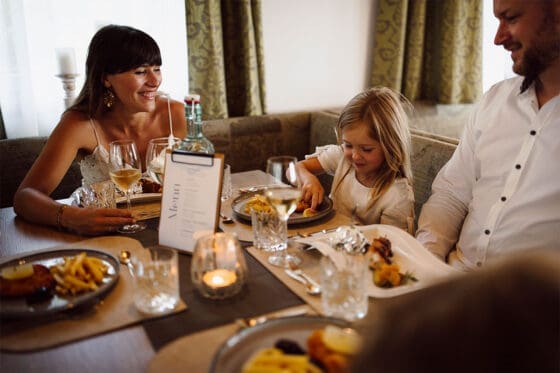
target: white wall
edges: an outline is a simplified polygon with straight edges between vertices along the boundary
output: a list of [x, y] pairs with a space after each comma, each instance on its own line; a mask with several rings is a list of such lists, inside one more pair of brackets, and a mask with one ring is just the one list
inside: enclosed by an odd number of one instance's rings
[[68, 47], [74, 49], [79, 76], [77, 80], [76, 94], [83, 85], [88, 44], [99, 27], [111, 23], [127, 25], [143, 30], [152, 36], [160, 47], [163, 63], [162, 67], [163, 77], [162, 91], [168, 92], [180, 101], [188, 91], [187, 44], [184, 0], [118, 0], [0, 0], [0, 83], [0, 103], [9, 138], [50, 134], [64, 109], [64, 93], [60, 79], [55, 76], [59, 70], [55, 48]]
[[376, 0], [264, 0], [262, 6], [267, 112], [273, 113], [330, 108], [344, 106], [348, 100], [367, 87], [370, 75], [371, 55], [371, 48], [373, 41], [373, 22]]
[[509, 53], [501, 46], [496, 46], [493, 41], [498, 27], [498, 21], [493, 14], [493, 0], [484, 0], [483, 5], [483, 30], [482, 53], [482, 68], [483, 92], [485, 92], [494, 84], [504, 79], [515, 76], [512, 70], [513, 63]]

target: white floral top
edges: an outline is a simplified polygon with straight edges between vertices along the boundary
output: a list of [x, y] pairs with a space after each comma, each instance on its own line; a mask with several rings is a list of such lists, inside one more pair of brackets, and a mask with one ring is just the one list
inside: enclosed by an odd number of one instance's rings
[[351, 166], [345, 159], [342, 148], [338, 145], [328, 145], [321, 147], [317, 147], [316, 152], [305, 157], [307, 158], [316, 157], [326, 173], [334, 176], [330, 197], [333, 201], [333, 207], [338, 212], [358, 220], [362, 224], [389, 224], [400, 228], [412, 234], [414, 233], [414, 195], [412, 187], [405, 178], [397, 179], [391, 186], [377, 201], [373, 206], [368, 208], [372, 189], [363, 185], [356, 179], [355, 170], [350, 170], [347, 175], [343, 177]]

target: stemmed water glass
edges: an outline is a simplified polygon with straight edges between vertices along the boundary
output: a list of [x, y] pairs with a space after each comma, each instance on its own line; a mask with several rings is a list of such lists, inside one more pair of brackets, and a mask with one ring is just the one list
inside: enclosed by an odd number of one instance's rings
[[163, 185], [165, 159], [165, 155], [168, 148], [176, 148], [181, 139], [176, 138], [172, 140], [166, 137], [157, 138], [151, 139], [148, 144], [146, 156], [146, 169], [148, 174], [153, 181], [158, 184]]
[[269, 263], [276, 266], [285, 267], [291, 263], [297, 265], [301, 264], [301, 259], [294, 255], [287, 253], [288, 244], [287, 231], [287, 223], [290, 215], [295, 211], [298, 202], [301, 197], [301, 191], [299, 186], [296, 166], [297, 158], [290, 156], [276, 156], [270, 157], [267, 161], [267, 173], [275, 179], [275, 184], [269, 186], [265, 189], [264, 193], [268, 201], [275, 209], [280, 219], [284, 225], [282, 243], [278, 245], [275, 252], [268, 259]]
[[[132, 187], [141, 179], [141, 163], [136, 145], [133, 140], [118, 140], [109, 143], [110, 153], [110, 159], [109, 163], [110, 177], [113, 182], [125, 195], [129, 212], [131, 212], [131, 208], [130, 195], [132, 191]], [[147, 226], [143, 223], [126, 224], [117, 230], [122, 233], [135, 233], [144, 230]]]

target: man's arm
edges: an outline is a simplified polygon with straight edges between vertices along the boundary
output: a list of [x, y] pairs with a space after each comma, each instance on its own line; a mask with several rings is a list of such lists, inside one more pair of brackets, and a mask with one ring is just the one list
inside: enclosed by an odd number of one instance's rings
[[478, 171], [474, 153], [475, 135], [474, 124], [476, 120], [476, 111], [473, 112], [466, 126], [459, 144], [452, 157], [436, 176], [432, 185], [432, 194], [422, 208], [418, 223], [417, 238], [429, 251], [444, 260], [449, 252], [454, 248], [459, 238], [463, 222], [468, 212], [469, 205], [472, 199], [472, 190]]

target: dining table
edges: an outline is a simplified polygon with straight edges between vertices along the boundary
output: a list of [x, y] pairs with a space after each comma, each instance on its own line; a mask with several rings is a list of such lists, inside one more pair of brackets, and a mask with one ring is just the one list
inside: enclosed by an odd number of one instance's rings
[[[22, 320], [0, 319], [0, 372], [55, 372], [78, 371], [82, 373], [103, 371], [120, 372], [156, 372], [164, 370], [207, 371], [214, 355], [221, 345], [240, 328], [239, 320], [264, 315], [279, 316], [305, 313], [310, 314], [321, 314], [321, 298], [305, 292], [304, 286], [287, 276], [282, 269], [267, 264], [267, 252], [260, 251], [251, 246], [252, 236], [251, 223], [234, 217], [231, 205], [245, 188], [266, 185], [270, 182], [269, 175], [259, 170], [231, 174], [233, 196], [221, 204], [221, 213], [234, 218], [233, 223], [220, 220], [219, 231], [236, 233], [242, 244], [249, 271], [248, 280], [242, 292], [232, 298], [218, 301], [203, 298], [195, 290], [190, 278], [190, 253], [179, 251], [180, 293], [183, 305], [178, 312], [158, 317], [138, 315], [130, 304], [131, 280], [125, 266], [120, 267], [120, 278], [114, 290], [89, 310], [63, 311], [64, 316]], [[107, 251], [116, 256], [123, 246], [141, 250], [158, 245], [158, 217], [146, 219], [147, 230], [133, 234], [112, 234], [99, 237], [89, 237], [27, 222], [15, 214], [12, 207], [0, 209], [0, 264], [8, 259], [33, 253], [66, 248], [93, 248]], [[334, 229], [338, 226], [352, 224], [351, 219], [333, 211], [329, 215], [308, 223], [289, 227], [289, 237]], [[297, 245], [291, 245], [289, 250], [295, 250], [303, 260], [302, 269], [320, 260], [316, 252], [303, 250]], [[375, 310], [382, 302], [371, 298], [368, 318], [376, 314]]]

